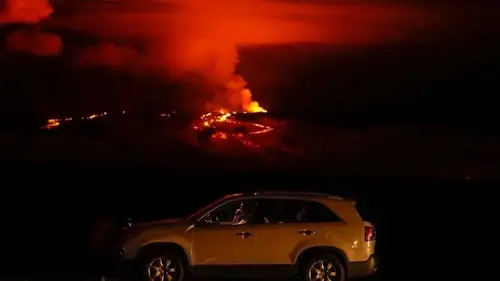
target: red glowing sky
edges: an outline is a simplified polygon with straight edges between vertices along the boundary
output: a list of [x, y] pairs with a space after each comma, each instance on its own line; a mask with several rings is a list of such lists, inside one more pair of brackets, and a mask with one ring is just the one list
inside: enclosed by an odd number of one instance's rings
[[[337, 44], [352, 44], [375, 43], [389, 40], [416, 39], [422, 32], [438, 25], [439, 17], [434, 10], [393, 4], [339, 4], [322, 5], [304, 2], [298, 3], [290, 1], [241, 0], [237, 1], [221, 0], [192, 0], [188, 1], [172, 1], [172, 5], [160, 11], [135, 12], [125, 11], [117, 13], [87, 4], [83, 5], [68, 17], [61, 16], [54, 24], [102, 34], [118, 36], [131, 34], [164, 37], [188, 37], [203, 38], [218, 42], [229, 42], [240, 45], [294, 43], [295, 42], [315, 42]], [[143, 5], [148, 5], [146, 1]]]
[[[337, 45], [366, 45], [402, 40], [417, 40], [429, 31], [431, 27], [439, 25], [441, 19], [439, 13], [418, 7], [389, 4], [349, 4], [341, 3], [326, 5], [291, 1], [245, 0], [234, 1], [226, 0], [198, 0], [182, 1], [178, 0], [160, 9], [146, 9], [148, 2], [130, 4], [132, 8], [126, 9], [120, 6], [120, 10], [90, 3], [75, 5], [71, 13], [58, 15], [48, 23], [59, 28], [75, 29], [108, 38], [134, 37], [147, 39], [147, 50], [139, 62], [133, 61], [136, 66], [166, 65], [171, 73], [183, 73], [194, 70], [205, 74], [211, 80], [224, 84], [233, 73], [238, 60], [237, 47], [266, 44], [319, 43]], [[87, 58], [102, 57], [96, 54], [99, 50], [94, 48], [94, 53]], [[131, 50], [123, 50], [130, 62]], [[120, 61], [113, 55], [113, 62]], [[108, 58], [110, 48], [106, 48]], [[116, 51], [123, 49], [121, 45]]]
[[[400, 41], [415, 42], [457, 37], [473, 30], [466, 20], [454, 21], [459, 18], [466, 19], [465, 15], [486, 15], [470, 9], [450, 9], [444, 6], [413, 4], [414, 0], [403, 5], [399, 1], [286, 0], [170, 0], [168, 5], [151, 7], [150, 1], [127, 1], [129, 6], [117, 4], [104, 4], [99, 1], [69, 1], [70, 9], [49, 16], [51, 12], [46, 0], [7, 0], [4, 10], [0, 15], [0, 23], [11, 22], [35, 23], [48, 18], [43, 25], [56, 30], [62, 29], [79, 30], [102, 38], [106, 43], [80, 48], [75, 56], [75, 63], [80, 66], [91, 65], [102, 65], [115, 68], [124, 68], [140, 72], [153, 69], [176, 76], [182, 76], [186, 73], [196, 72], [201, 74], [216, 87], [228, 88], [235, 81], [243, 81], [234, 73], [238, 60], [238, 47], [271, 44], [320, 43], [334, 46], [345, 45], [367, 46]], [[8, 48], [32, 52], [39, 55], [57, 55], [65, 51], [63, 40], [55, 33], [46, 34], [37, 30], [15, 31], [6, 39]], [[140, 38], [145, 47], [139, 50], [134, 46], [115, 43], [124, 38]]]

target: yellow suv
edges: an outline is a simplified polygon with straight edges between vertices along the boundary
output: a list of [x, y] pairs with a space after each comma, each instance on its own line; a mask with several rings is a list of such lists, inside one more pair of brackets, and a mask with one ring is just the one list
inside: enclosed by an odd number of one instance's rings
[[173, 219], [131, 226], [125, 229], [125, 237], [122, 244], [122, 258], [137, 265], [136, 269], [142, 280], [159, 281], [181, 281], [188, 276], [218, 277], [275, 278], [297, 275], [309, 281], [342, 281], [348, 278], [372, 275], [377, 270], [377, 260], [375, 254], [375, 229], [371, 223], [363, 221], [355, 207], [355, 202], [326, 194], [289, 192], [260, 192], [251, 194], [235, 194], [226, 196], [204, 207], [185, 219]]

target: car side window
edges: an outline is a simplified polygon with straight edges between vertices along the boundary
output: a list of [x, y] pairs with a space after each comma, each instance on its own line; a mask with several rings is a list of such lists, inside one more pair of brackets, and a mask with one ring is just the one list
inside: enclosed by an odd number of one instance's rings
[[343, 220], [327, 207], [319, 202], [310, 201], [305, 204], [305, 213], [302, 217], [298, 215], [298, 219], [313, 223], [316, 222], [340, 222]]
[[254, 210], [255, 201], [251, 200], [237, 200], [224, 204], [203, 216], [201, 220], [203, 223], [213, 225], [238, 225], [247, 224], [252, 218]]
[[339, 217], [328, 208], [319, 202], [305, 200], [287, 199], [260, 199], [257, 203], [254, 219], [254, 224], [272, 224], [295, 223], [310, 223], [329, 222], [342, 221]]
[[296, 209], [296, 205], [294, 200], [272, 199], [260, 199], [257, 203], [254, 220], [254, 224], [275, 223], [279, 223], [277, 224], [295, 222], [296, 220], [294, 216]]

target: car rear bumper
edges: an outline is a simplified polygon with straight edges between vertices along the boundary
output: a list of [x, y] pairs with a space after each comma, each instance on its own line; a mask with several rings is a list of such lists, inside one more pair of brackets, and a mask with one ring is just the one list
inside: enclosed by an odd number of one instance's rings
[[368, 276], [373, 274], [377, 271], [379, 263], [379, 261], [376, 255], [371, 255], [366, 261], [356, 262], [350, 262], [348, 265], [348, 278], [359, 278]]

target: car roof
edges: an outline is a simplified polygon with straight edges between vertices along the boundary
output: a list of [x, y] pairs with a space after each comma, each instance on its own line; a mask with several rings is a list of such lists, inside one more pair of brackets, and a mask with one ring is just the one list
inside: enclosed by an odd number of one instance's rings
[[262, 197], [285, 198], [295, 198], [312, 199], [316, 199], [323, 198], [327, 199], [344, 200], [344, 198], [339, 196], [335, 196], [330, 194], [324, 193], [309, 192], [295, 191], [262, 191], [246, 194], [241, 194], [241, 196], [248, 197]]

